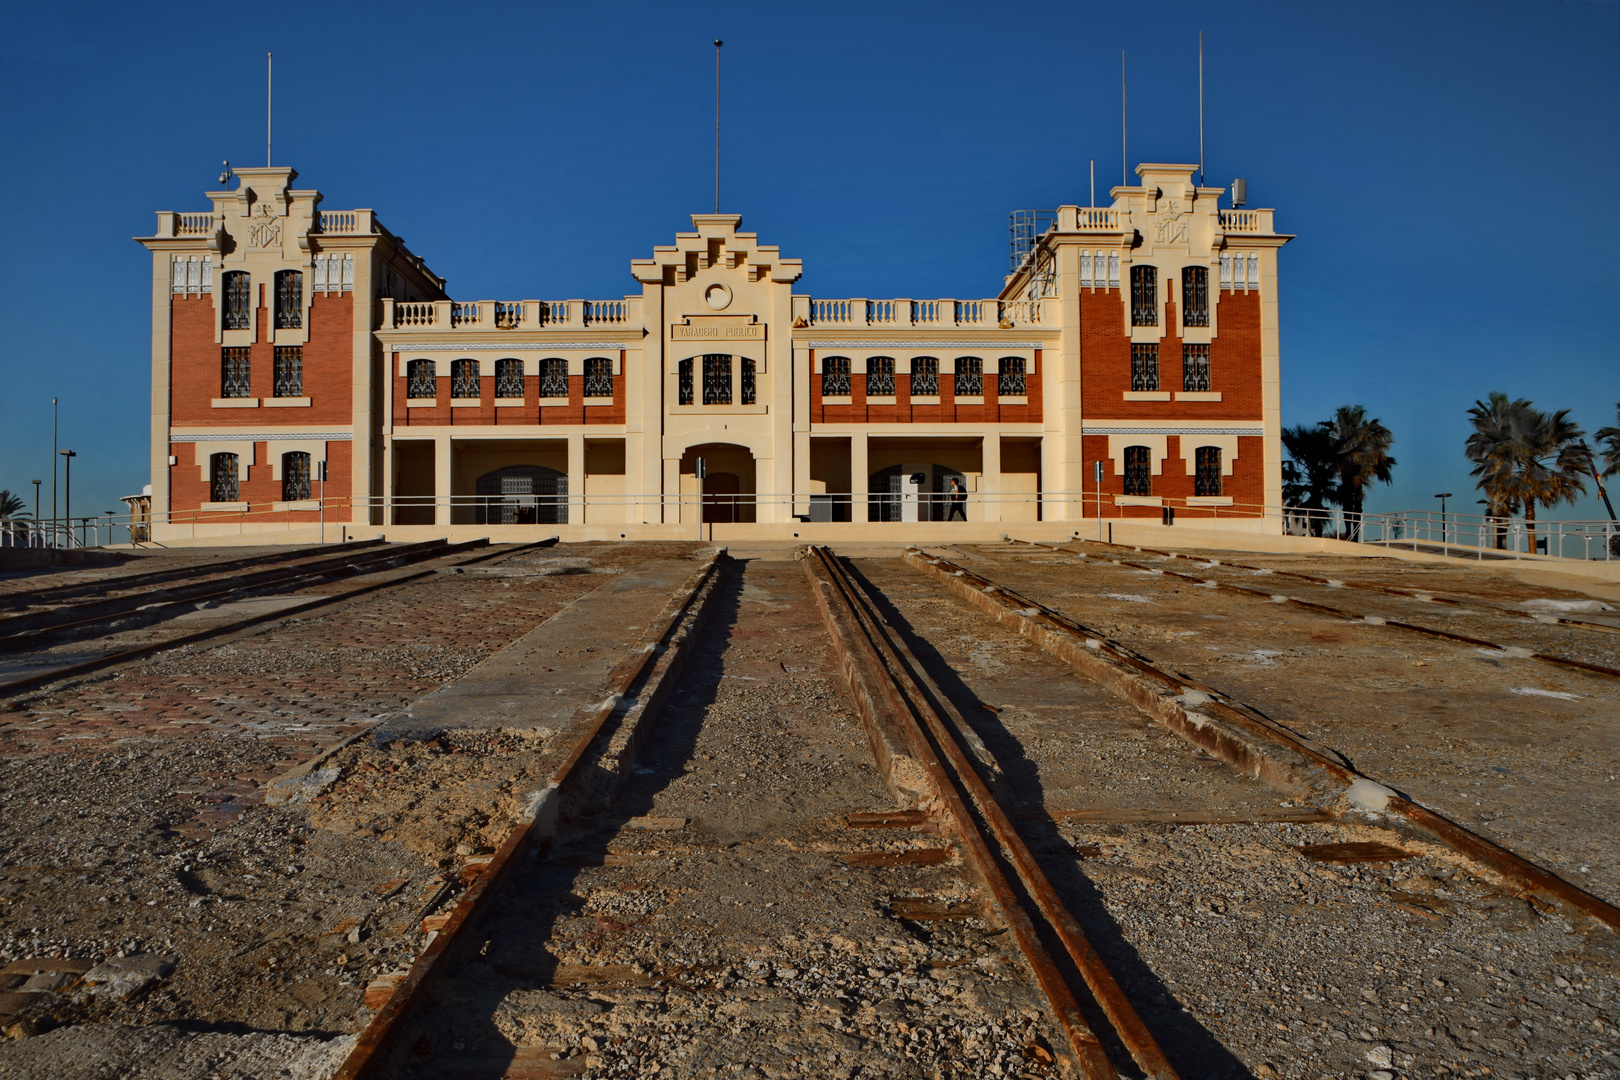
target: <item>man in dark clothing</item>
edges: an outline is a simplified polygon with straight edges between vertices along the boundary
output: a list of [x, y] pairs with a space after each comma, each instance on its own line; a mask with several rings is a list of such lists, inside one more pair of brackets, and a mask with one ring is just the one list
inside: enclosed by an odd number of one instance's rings
[[965, 506], [967, 499], [967, 494], [959, 479], [953, 477], [950, 482], [951, 486], [949, 494], [950, 508], [947, 521], [960, 519], [966, 523]]

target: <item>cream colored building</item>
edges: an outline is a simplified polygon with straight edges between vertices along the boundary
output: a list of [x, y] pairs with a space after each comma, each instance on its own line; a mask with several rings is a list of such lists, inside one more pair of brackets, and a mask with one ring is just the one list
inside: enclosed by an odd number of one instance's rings
[[1196, 518], [1199, 525], [1280, 532], [1277, 267], [1272, 211], [1218, 208], [1224, 189], [1195, 186], [1191, 165], [1140, 165], [1138, 186], [1115, 188], [1109, 208], [1070, 206], [1018, 218], [1011, 271], [995, 298], [826, 299], [795, 292], [804, 268], [724, 214], [693, 215], [691, 229], [629, 264], [636, 290], [616, 300], [451, 300], [443, 282], [368, 210], [320, 211], [318, 192], [293, 189], [290, 168], [240, 170], [238, 188], [212, 194], [213, 212], [160, 214], [157, 235], [139, 240], [153, 252], [153, 538], [306, 533], [319, 518], [348, 537], [454, 535], [605, 537], [895, 538], [995, 535], [1013, 524], [1066, 534], [1097, 517]]

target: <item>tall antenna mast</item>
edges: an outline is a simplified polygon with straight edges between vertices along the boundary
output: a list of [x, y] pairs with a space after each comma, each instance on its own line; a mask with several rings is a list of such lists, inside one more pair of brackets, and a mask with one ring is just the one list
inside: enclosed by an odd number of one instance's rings
[[1199, 137], [1200, 143], [1199, 166], [1199, 187], [1203, 186], [1205, 181], [1204, 116], [1204, 69], [1203, 38], [1202, 31], [1199, 31]]
[[1122, 88], [1122, 175], [1121, 186], [1128, 186], [1127, 100], [1126, 77], [1126, 53], [1122, 49], [1121, 60]]
[[714, 39], [714, 45], [716, 50], [715, 57], [715, 155], [714, 178], [714, 213], [719, 214], [720, 170], [720, 49], [724, 42], [720, 39]]
[[1095, 193], [1095, 159], [1090, 159], [1090, 199], [1089, 204], [1092, 208], [1096, 206]]
[[271, 123], [272, 115], [271, 110], [272, 102], [273, 52], [267, 52], [267, 92], [266, 133], [267, 155], [266, 168], [271, 167], [272, 163], [271, 156], [272, 141], [271, 134], [272, 130]]

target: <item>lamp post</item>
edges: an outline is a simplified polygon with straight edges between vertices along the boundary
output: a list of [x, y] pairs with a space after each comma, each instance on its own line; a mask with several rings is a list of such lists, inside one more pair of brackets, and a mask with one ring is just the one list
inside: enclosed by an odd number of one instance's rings
[[37, 478], [31, 481], [35, 488], [35, 505], [33, 531], [37, 534], [40, 529], [40, 523], [39, 519], [40, 509], [40, 492], [42, 481]]
[[71, 504], [71, 459], [77, 456], [75, 451], [68, 449], [62, 449], [57, 452], [64, 458], [64, 517], [68, 525], [69, 546], [72, 547]]
[[1433, 496], [1441, 501], [1440, 520], [1443, 554], [1448, 552], [1446, 550], [1447, 544], [1446, 519], [1446, 504], [1445, 500], [1453, 496], [1453, 493], [1439, 493]]

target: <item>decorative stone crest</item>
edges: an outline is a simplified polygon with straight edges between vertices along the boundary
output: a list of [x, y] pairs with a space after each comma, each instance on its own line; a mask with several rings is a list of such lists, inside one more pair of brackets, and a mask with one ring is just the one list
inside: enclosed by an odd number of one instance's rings
[[271, 204], [264, 203], [259, 206], [249, 230], [249, 246], [256, 248], [267, 248], [280, 245], [282, 224], [275, 216]]
[[1187, 218], [1176, 199], [1165, 199], [1160, 202], [1156, 217], [1154, 228], [1155, 243], [1164, 244], [1185, 243], [1187, 239]]

